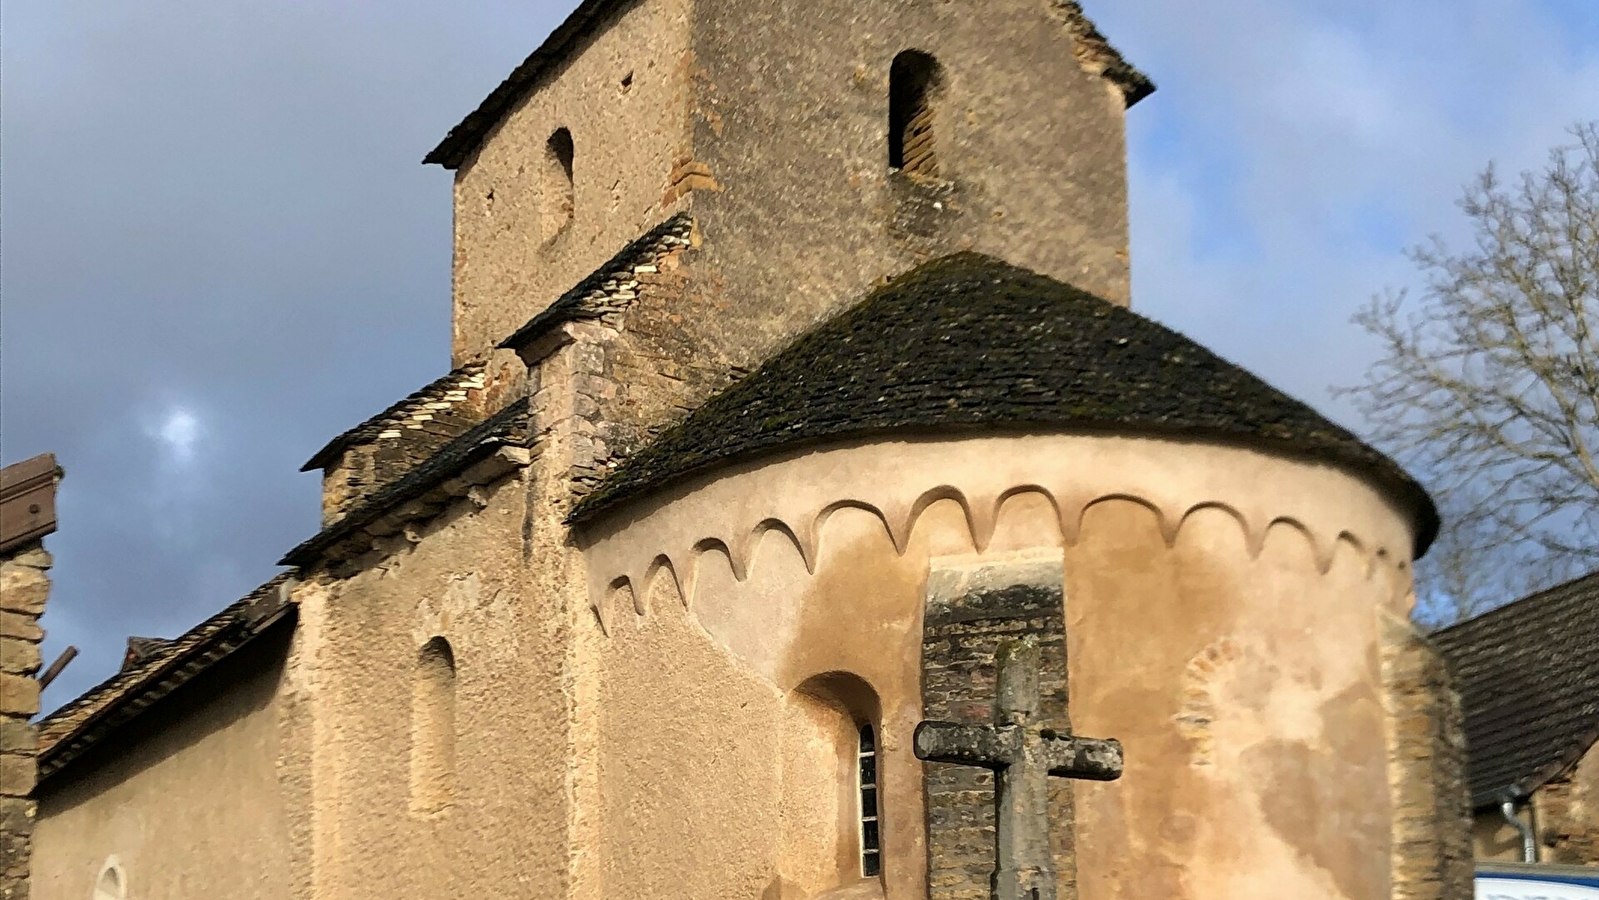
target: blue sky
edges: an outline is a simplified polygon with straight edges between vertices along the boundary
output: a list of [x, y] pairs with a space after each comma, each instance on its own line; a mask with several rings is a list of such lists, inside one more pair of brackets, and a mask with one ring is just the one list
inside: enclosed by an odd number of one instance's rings
[[[561, 19], [575, 2], [337, 3], [188, 0], [111, 4], [73, 0], [11, 0], [0, 13], [0, 112], [3, 130], [0, 295], [0, 456], [7, 462], [54, 450], [65, 466], [46, 657], [73, 643], [85, 652], [45, 696], [50, 707], [114, 672], [127, 634], [173, 636], [271, 576], [282, 552], [317, 529], [317, 478], [296, 469], [324, 440], [443, 372], [448, 365], [450, 174], [418, 160]], [[1376, 349], [1348, 320], [1372, 294], [1416, 281], [1402, 250], [1433, 233], [1460, 239], [1459, 188], [1490, 159], [1512, 172], [1537, 165], [1571, 122], [1599, 117], [1599, 5], [1585, 0], [1219, 0], [1084, 0], [1102, 30], [1161, 87], [1129, 115], [1135, 308], [1200, 340], [1358, 430], [1362, 424], [1326, 390], [1358, 380]]]

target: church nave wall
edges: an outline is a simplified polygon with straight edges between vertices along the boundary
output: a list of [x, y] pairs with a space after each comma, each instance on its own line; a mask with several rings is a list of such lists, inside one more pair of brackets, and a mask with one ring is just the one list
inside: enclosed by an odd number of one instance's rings
[[527, 506], [527, 474], [497, 481], [474, 503], [460, 506], [342, 566], [338, 577], [322, 572], [301, 590], [306, 648], [299, 671], [311, 720], [312, 801], [317, 811], [310, 824], [315, 897], [473, 895], [566, 896], [567, 709], [560, 690], [565, 654], [556, 592], [529, 590], [522, 532]]

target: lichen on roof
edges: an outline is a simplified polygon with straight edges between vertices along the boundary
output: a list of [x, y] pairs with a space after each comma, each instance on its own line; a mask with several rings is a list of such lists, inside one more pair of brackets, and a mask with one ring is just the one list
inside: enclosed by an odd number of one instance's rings
[[1300, 402], [1169, 328], [1067, 284], [978, 253], [964, 252], [929, 262], [870, 293], [857, 306], [812, 330], [627, 460], [576, 505], [568, 521], [581, 524], [624, 502], [725, 462], [826, 440], [903, 430], [939, 433], [966, 428], [1187, 436], [1243, 444], [1341, 466], [1368, 477], [1410, 509], [1416, 523], [1418, 556], [1436, 534], [1437, 514], [1424, 490], [1396, 464]]

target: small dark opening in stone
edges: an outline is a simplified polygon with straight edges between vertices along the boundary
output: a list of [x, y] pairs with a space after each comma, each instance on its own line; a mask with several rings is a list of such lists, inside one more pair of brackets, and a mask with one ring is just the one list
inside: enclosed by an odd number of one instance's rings
[[574, 167], [574, 145], [570, 131], [563, 127], [553, 133], [547, 143], [543, 169], [544, 236], [548, 239], [559, 233], [573, 218], [575, 202]]
[[621, 91], [625, 93], [630, 90], [633, 82], [634, 73], [630, 71], [625, 75], [623, 76], [620, 82]]
[[936, 101], [942, 80], [941, 67], [933, 57], [920, 51], [907, 50], [895, 57], [890, 68], [889, 163], [891, 168], [910, 174], [932, 177], [939, 173], [935, 150]]

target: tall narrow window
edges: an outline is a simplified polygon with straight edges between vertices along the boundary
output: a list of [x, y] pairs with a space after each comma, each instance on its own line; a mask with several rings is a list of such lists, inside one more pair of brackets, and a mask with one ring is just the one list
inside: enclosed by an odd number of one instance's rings
[[858, 749], [860, 838], [861, 850], [861, 871], [863, 876], [878, 876], [881, 871], [876, 745], [874, 731], [870, 724], [860, 725]]
[[570, 131], [563, 127], [554, 132], [549, 139], [546, 146], [542, 177], [543, 235], [546, 240], [555, 237], [571, 222], [574, 214], [575, 197], [574, 176], [574, 145]]
[[920, 51], [906, 50], [894, 58], [890, 71], [889, 166], [908, 174], [936, 178], [939, 168], [935, 152], [936, 102], [941, 85], [940, 66], [933, 57]]
[[419, 813], [433, 813], [445, 809], [453, 800], [456, 731], [455, 724], [455, 663], [449, 643], [443, 637], [435, 637], [424, 645], [419, 656], [413, 689], [411, 752], [411, 809]]

